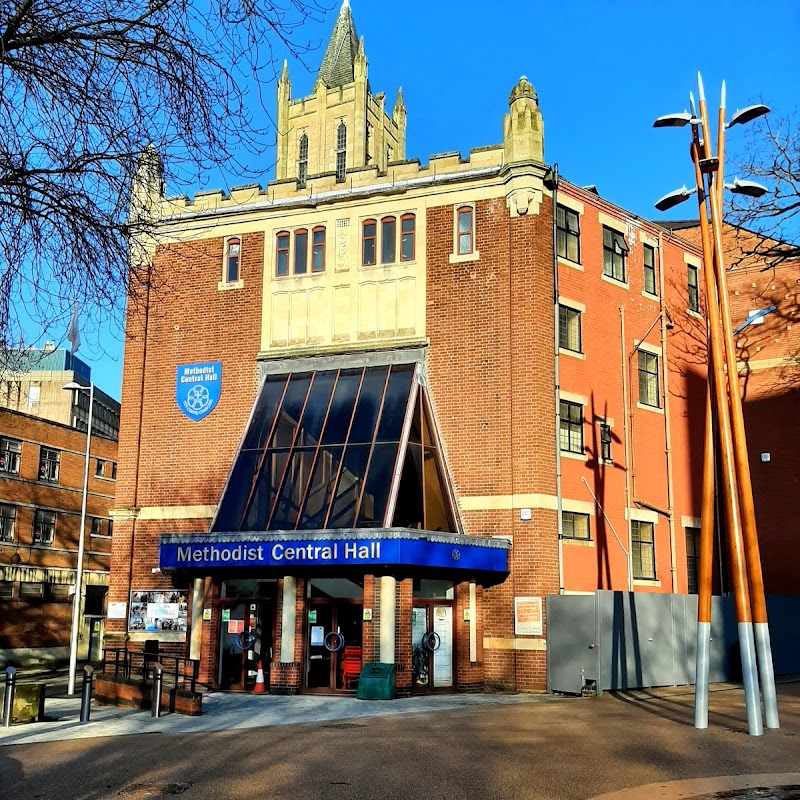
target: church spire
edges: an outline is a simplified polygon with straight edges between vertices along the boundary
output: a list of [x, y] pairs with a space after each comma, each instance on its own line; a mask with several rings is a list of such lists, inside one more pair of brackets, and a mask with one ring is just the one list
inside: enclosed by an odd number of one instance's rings
[[343, 1], [317, 77], [329, 88], [341, 87], [354, 82], [354, 62], [359, 51], [359, 41], [348, 0]]

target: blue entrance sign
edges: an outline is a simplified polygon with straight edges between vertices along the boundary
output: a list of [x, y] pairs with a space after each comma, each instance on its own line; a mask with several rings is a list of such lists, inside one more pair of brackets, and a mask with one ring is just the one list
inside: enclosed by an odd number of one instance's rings
[[176, 379], [176, 402], [183, 413], [193, 421], [200, 421], [210, 413], [216, 406], [220, 397], [222, 364], [218, 362], [209, 362], [196, 364], [178, 365]]
[[364, 566], [445, 568], [481, 572], [508, 572], [508, 544], [492, 540], [482, 540], [486, 544], [466, 542], [467, 537], [460, 536], [446, 537], [440, 534], [429, 540], [423, 534], [404, 530], [404, 536], [365, 538], [287, 538], [285, 534], [164, 535], [160, 542], [160, 565], [161, 569], [278, 567], [283, 569], [301, 567]]

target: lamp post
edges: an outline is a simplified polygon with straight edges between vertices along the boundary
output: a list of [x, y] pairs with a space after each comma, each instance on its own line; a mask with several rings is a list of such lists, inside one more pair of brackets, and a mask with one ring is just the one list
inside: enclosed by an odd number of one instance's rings
[[707, 432], [705, 445], [698, 626], [695, 727], [708, 727], [708, 662], [710, 633], [711, 557], [706, 551], [713, 545], [709, 510], [713, 497], [713, 446], [712, 423], [717, 422], [721, 454], [721, 480], [730, 548], [749, 728], [751, 735], [760, 735], [762, 727], [758, 682], [760, 672], [767, 728], [779, 727], [773, 668], [745, 434], [736, 355], [725, 271], [722, 237], [722, 189], [752, 197], [761, 197], [768, 190], [755, 182], [737, 179], [731, 184], [724, 184], [725, 132], [732, 126], [749, 122], [770, 112], [767, 106], [755, 105], [736, 112], [726, 124], [726, 93], [723, 81], [718, 118], [717, 155], [712, 152], [711, 132], [702, 79], [699, 74], [699, 116], [691, 95], [691, 111], [659, 117], [653, 127], [682, 127], [690, 124], [692, 131], [692, 156], [697, 187], [690, 190], [684, 187], [661, 198], [655, 207], [663, 211], [672, 208], [696, 193], [698, 198], [707, 290], [709, 341], [709, 391], [707, 399]]
[[85, 547], [85, 528], [88, 486], [89, 465], [93, 410], [94, 386], [90, 381], [88, 388], [73, 381], [63, 386], [63, 390], [79, 392], [88, 392], [89, 396], [84, 470], [82, 494], [75, 591], [73, 601], [69, 665], [68, 694], [73, 695], [75, 691], [75, 676], [77, 665], [77, 651], [82, 589], [84, 551]]

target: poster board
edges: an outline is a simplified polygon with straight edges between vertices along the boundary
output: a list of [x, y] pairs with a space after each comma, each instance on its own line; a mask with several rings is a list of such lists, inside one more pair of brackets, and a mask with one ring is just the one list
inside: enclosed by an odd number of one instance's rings
[[515, 597], [515, 636], [532, 635], [541, 636], [543, 632], [542, 597]]
[[128, 620], [128, 632], [172, 632], [185, 633], [187, 629], [187, 618], [188, 608], [186, 590], [131, 590]]

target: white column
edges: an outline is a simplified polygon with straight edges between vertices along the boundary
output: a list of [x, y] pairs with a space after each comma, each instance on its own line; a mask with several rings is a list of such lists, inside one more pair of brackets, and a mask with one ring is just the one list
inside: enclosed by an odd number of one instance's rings
[[198, 578], [193, 581], [192, 602], [191, 608], [192, 610], [189, 658], [196, 660], [201, 659], [202, 627], [202, 616], [205, 592], [205, 578]]
[[291, 663], [295, 661], [295, 636], [296, 614], [296, 581], [295, 577], [285, 576], [283, 584], [282, 608], [281, 646], [280, 659], [282, 663]]
[[470, 662], [474, 663], [478, 660], [477, 653], [477, 613], [476, 590], [476, 584], [472, 581], [469, 586], [469, 610], [470, 614], [469, 625], [469, 638]]
[[382, 576], [380, 580], [380, 663], [395, 663], [396, 619], [396, 578], [389, 576]]

